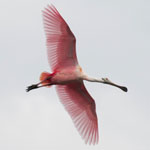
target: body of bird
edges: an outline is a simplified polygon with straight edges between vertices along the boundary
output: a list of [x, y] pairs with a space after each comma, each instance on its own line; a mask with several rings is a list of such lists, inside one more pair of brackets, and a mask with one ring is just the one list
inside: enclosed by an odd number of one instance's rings
[[68, 25], [53, 5], [49, 6], [43, 11], [43, 15], [44, 25], [46, 35], [47, 43], [47, 49], [48, 59], [53, 73], [43, 72], [40, 77], [40, 82], [32, 85], [27, 88], [27, 91], [38, 88], [43, 87], [48, 87], [54, 85], [56, 86], [56, 89], [60, 99], [65, 108], [70, 115], [75, 125], [75, 126], [86, 143], [93, 144], [97, 144], [99, 140], [98, 125], [98, 120], [97, 118], [95, 102], [86, 89], [84, 85], [83, 80], [93, 82], [97, 82], [111, 85], [117, 87], [126, 92], [127, 92], [127, 88], [116, 84], [110, 81], [109, 79], [105, 78], [98, 79], [87, 76], [82, 70], [77, 60], [76, 51], [76, 40]]
[[73, 82], [77, 80], [79, 81], [83, 80], [84, 76], [83, 72], [82, 71], [81, 67], [77, 66], [72, 66], [68, 67], [64, 69], [60, 70], [56, 70], [54, 74], [53, 75], [51, 80], [52, 84], [67, 84], [71, 82]]

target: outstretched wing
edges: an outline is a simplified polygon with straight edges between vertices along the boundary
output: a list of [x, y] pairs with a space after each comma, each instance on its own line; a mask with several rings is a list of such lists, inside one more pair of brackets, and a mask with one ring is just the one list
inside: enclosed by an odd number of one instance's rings
[[84, 85], [83, 82], [82, 82], [77, 81], [66, 85], [57, 85], [56, 88], [61, 101], [66, 109], [70, 115], [77, 129], [82, 137], [85, 141], [85, 143], [93, 144], [97, 144], [99, 139], [98, 128], [98, 122], [96, 112], [95, 103], [93, 99], [89, 94]]
[[65, 21], [53, 5], [49, 6], [48, 4], [48, 6], [43, 12], [43, 16], [45, 32], [46, 32], [47, 44], [48, 60], [50, 64], [52, 71], [54, 71], [57, 69], [61, 69], [63, 68], [71, 65], [71, 66], [79, 64], [77, 62], [77, 60], [75, 46], [76, 41], [75, 37], [71, 31], [69, 27]]

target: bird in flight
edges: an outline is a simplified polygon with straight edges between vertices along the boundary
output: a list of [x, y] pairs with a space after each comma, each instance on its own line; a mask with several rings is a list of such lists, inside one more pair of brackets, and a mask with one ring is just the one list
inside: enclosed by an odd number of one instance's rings
[[98, 121], [96, 111], [95, 101], [88, 92], [84, 85], [83, 80], [102, 83], [110, 85], [117, 87], [126, 92], [127, 92], [127, 88], [123, 86], [118, 85], [112, 82], [107, 78], [98, 79], [90, 77], [84, 73], [78, 62], [76, 54], [76, 39], [74, 35], [65, 21], [57, 10], [53, 5], [48, 5], [43, 12], [43, 19], [47, 42], [47, 50], [48, 60], [52, 70], [52, 73], [45, 72], [41, 73], [40, 82], [27, 87], [27, 92], [31, 90], [43, 87], [49, 87], [55, 84], [57, 92], [59, 96], [60, 100], [71, 117], [73, 121], [75, 126], [79, 132], [79, 133], [86, 143], [93, 144], [97, 144], [99, 140], [98, 125]]

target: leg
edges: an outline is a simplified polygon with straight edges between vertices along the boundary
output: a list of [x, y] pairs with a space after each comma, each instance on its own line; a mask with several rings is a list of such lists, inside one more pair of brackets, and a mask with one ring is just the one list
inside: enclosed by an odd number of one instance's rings
[[30, 86], [27, 87], [26, 92], [29, 92], [31, 90], [43, 87], [53, 85], [51, 84], [47, 84], [39, 86], [39, 84], [42, 84], [40, 83], [36, 84], [34, 84]]

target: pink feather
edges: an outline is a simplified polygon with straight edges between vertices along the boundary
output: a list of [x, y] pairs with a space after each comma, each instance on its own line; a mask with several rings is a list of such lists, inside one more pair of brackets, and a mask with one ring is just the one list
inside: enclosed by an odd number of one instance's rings
[[51, 66], [52, 70], [53, 71], [64, 68], [71, 65], [76, 65], [78, 64], [76, 54], [75, 44], [76, 42], [75, 36], [74, 36], [69, 27], [65, 21], [61, 16], [54, 6], [49, 6], [49, 4], [47, 9], [46, 7], [43, 13], [44, 27], [45, 29], [47, 41], [47, 46], [48, 60]]
[[[99, 138], [98, 129], [98, 122], [95, 107], [95, 103], [92, 97], [90, 96], [83, 83], [83, 81], [80, 81], [76, 80], [75, 82], [69, 83], [65, 85], [56, 85], [58, 94], [62, 103], [70, 115], [77, 129], [82, 137], [85, 141], [85, 142], [90, 144], [94, 144], [98, 143]], [[65, 21], [61, 16], [54, 6], [48, 6], [43, 12], [43, 16], [45, 32], [46, 32], [47, 44], [48, 60], [52, 69], [52, 71], [57, 72], [58, 70], [62, 70], [67, 68], [68, 67], [76, 67], [78, 64], [76, 53], [76, 45], [75, 47], [76, 41], [75, 36], [74, 36], [69, 27]]]
[[70, 115], [77, 129], [82, 137], [85, 141], [86, 143], [93, 144], [97, 144], [99, 139], [98, 130], [98, 123], [95, 106], [95, 103], [93, 99], [89, 94], [84, 85], [83, 82], [79, 82], [78, 81], [65, 85], [57, 85], [56, 88], [61, 101], [64, 106]]

